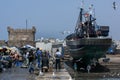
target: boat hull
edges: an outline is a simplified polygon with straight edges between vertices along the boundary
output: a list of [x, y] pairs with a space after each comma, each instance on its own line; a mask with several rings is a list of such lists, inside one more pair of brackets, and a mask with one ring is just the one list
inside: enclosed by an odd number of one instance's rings
[[112, 42], [112, 39], [110, 38], [79, 38], [81, 39], [66, 40], [66, 45], [67, 45], [71, 56], [75, 59], [86, 58], [91, 59], [95, 58], [98, 59], [105, 55], [106, 52], [110, 46]]

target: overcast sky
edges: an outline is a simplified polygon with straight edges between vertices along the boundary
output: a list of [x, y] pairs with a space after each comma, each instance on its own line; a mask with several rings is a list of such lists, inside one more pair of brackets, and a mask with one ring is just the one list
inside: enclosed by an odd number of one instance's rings
[[[13, 28], [26, 28], [26, 20], [27, 18], [28, 26], [27, 28], [32, 28], [32, 26], [35, 26], [37, 31], [36, 32], [36, 39], [37, 39], [41, 37], [49, 38], [47, 37], [61, 38], [65, 38], [66, 35], [68, 35], [68, 34], [64, 35], [60, 33], [64, 31], [69, 31], [73, 32], [76, 24], [80, 9], [82, 0], [0, 0], [0, 40], [8, 40], [8, 36], [7, 27], [10, 26]], [[84, 0], [84, 8], [87, 10], [92, 3], [95, 9], [95, 15], [97, 19], [98, 20], [96, 20], [99, 25], [105, 25], [110, 26], [110, 36], [115, 40], [120, 40], [120, 0], [88, 0]], [[112, 6], [112, 5], [114, 1], [116, 2], [117, 8], [115, 11]]]

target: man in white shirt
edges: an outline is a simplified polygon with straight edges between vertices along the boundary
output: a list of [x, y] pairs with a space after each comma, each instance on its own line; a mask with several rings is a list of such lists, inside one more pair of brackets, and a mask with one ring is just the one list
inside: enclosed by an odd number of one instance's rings
[[55, 54], [56, 60], [55, 67], [57, 72], [58, 67], [60, 72], [60, 66], [61, 68], [60, 63], [60, 59], [62, 54], [61, 53], [59, 50], [58, 48]]

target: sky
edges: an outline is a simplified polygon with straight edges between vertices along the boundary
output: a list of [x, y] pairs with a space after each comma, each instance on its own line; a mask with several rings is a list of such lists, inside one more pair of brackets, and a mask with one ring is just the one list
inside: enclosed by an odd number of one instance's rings
[[[0, 40], [8, 40], [8, 36], [7, 27], [9, 26], [15, 29], [19, 28], [20, 29], [26, 28], [26, 19], [27, 21], [27, 28], [32, 28], [32, 26], [35, 26], [36, 30], [35, 38], [38, 39], [41, 37], [48, 38], [58, 38], [63, 39], [69, 34], [61, 34], [61, 32], [65, 31], [69, 31], [73, 32], [75, 28], [75, 27], [78, 17], [81, 5], [81, 1], [83, 0], [0, 0]], [[120, 40], [120, 0], [88, 0], [84, 0], [84, 8], [88, 10], [89, 7], [92, 3], [95, 9], [95, 15], [97, 20], [96, 21], [99, 25], [103, 25], [110, 26], [110, 31], [109, 36], [113, 38], [113, 40]], [[115, 1], [117, 6], [116, 10], [113, 9], [112, 5], [114, 1]]]

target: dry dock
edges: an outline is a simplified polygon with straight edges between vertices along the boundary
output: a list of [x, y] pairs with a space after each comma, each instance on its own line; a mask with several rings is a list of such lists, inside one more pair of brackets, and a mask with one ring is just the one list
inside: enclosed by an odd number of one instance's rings
[[101, 65], [109, 69], [109, 71], [107, 72], [101, 72], [99, 73], [100, 72], [93, 73], [95, 72], [87, 73], [76, 72], [76, 76], [74, 77], [79, 78], [88, 78], [86, 79], [93, 78], [120, 78], [120, 54], [115, 54], [117, 55], [107, 55], [106, 57], [111, 59], [107, 62], [103, 62], [103, 58], [102, 58], [99, 60]]

